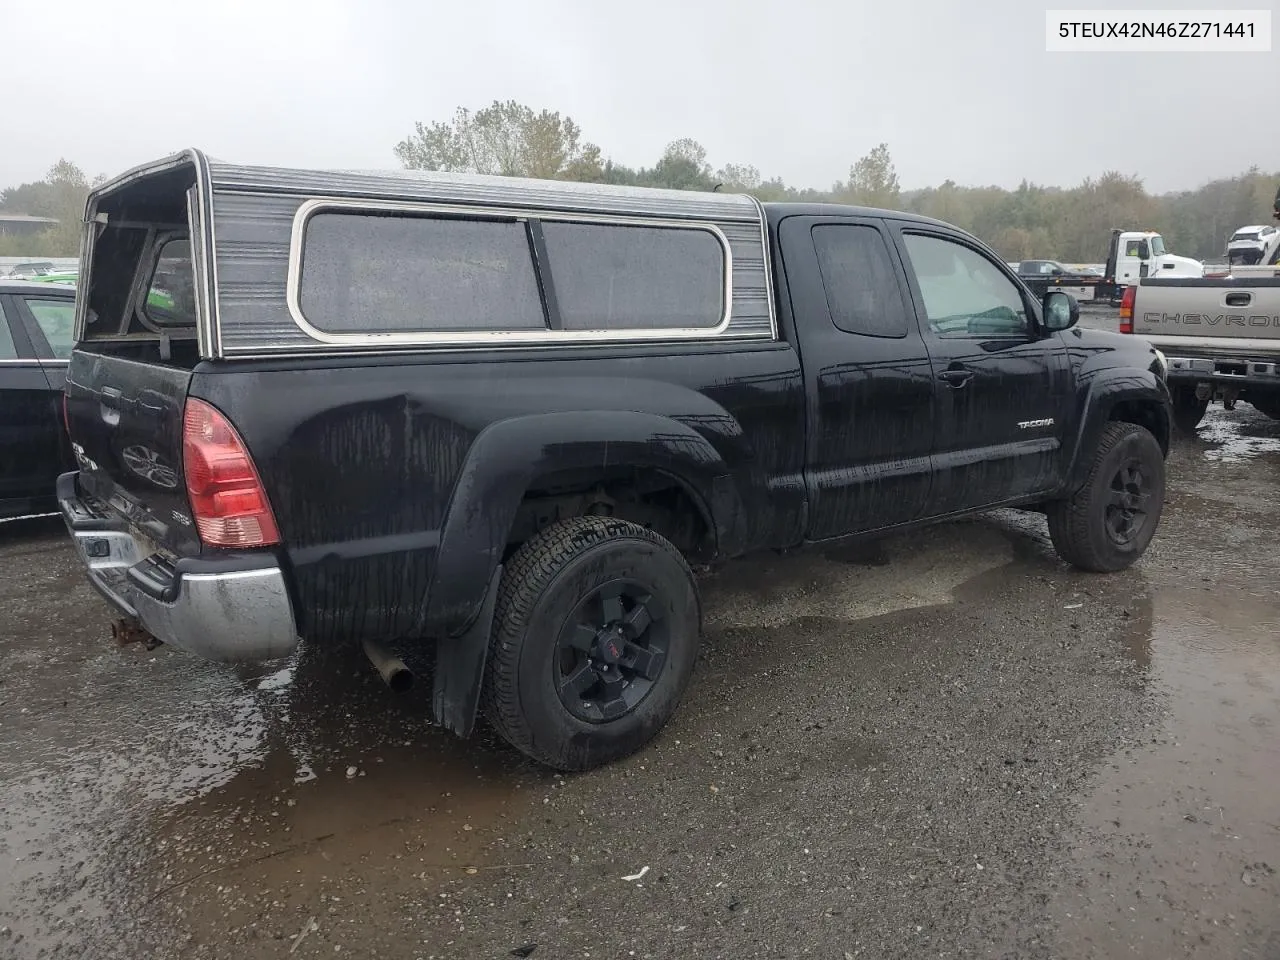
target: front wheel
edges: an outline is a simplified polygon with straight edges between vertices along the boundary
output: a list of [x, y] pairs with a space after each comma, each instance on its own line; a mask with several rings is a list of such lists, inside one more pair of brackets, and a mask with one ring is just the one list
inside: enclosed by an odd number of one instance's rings
[[1173, 417], [1175, 425], [1182, 434], [1193, 437], [1197, 427], [1203, 418], [1209, 404], [1209, 398], [1197, 399], [1195, 387], [1181, 386], [1173, 389], [1172, 393], [1173, 405]]
[[520, 546], [504, 572], [498, 598], [484, 694], [485, 716], [510, 744], [533, 759], [559, 770], [586, 770], [632, 754], [656, 735], [673, 713], [691, 677], [700, 639], [701, 611], [694, 576], [678, 550], [659, 534], [630, 522], [606, 517], [582, 517], [555, 524]]
[[1164, 457], [1156, 439], [1145, 427], [1125, 422], [1110, 422], [1104, 428], [1085, 483], [1070, 499], [1053, 503], [1048, 510], [1048, 524], [1052, 542], [1060, 557], [1078, 568], [1093, 572], [1112, 572], [1127, 568], [1143, 555], [1157, 528], [1163, 508], [1165, 481]]

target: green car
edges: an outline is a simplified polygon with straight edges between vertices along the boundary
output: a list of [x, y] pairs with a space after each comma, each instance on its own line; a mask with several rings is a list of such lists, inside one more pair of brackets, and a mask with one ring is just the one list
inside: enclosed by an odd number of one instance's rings
[[[175, 299], [171, 293], [161, 288], [153, 286], [149, 292], [147, 300], [149, 306], [162, 313], [173, 315], [177, 314]], [[30, 281], [74, 285], [78, 278], [78, 273], [74, 271], [63, 271], [24, 278]]]
[[23, 279], [33, 282], [42, 282], [66, 284], [74, 285], [79, 274], [75, 271], [58, 271], [30, 276]]

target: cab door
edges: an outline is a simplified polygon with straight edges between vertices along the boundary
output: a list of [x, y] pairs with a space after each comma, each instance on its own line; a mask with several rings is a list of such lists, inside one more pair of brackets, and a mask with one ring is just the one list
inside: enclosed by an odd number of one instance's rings
[[941, 516], [1029, 498], [1053, 490], [1059, 479], [1059, 465], [1070, 409], [1070, 375], [1066, 348], [1060, 334], [1043, 332], [1034, 303], [1022, 285], [973, 239], [929, 225], [903, 222], [895, 230], [907, 271], [912, 298], [930, 356], [937, 410], [932, 450], [935, 474], [927, 514]]
[[805, 380], [809, 424], [806, 455], [806, 485], [809, 501], [807, 540], [827, 540], [912, 521], [926, 510], [932, 476], [931, 449], [935, 400], [929, 357], [909, 300], [902, 266], [883, 222], [872, 218], [797, 215], [784, 218], [778, 226], [791, 316]]
[[1122, 238], [1117, 258], [1116, 273], [1116, 283], [1122, 286], [1137, 284], [1140, 279], [1148, 276], [1150, 263], [1150, 250], [1147, 240], [1139, 238]]

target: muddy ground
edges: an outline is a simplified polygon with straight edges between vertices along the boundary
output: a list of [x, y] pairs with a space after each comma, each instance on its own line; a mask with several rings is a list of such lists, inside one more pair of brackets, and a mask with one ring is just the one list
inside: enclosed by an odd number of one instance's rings
[[1245, 406], [1211, 413], [1198, 438], [1175, 445], [1164, 525], [1141, 566], [1110, 578], [1073, 573], [1053, 556], [1040, 517], [1005, 512], [840, 553], [774, 557], [733, 565], [706, 582], [708, 629], [696, 678], [678, 717], [647, 751], [603, 771], [552, 777], [492, 741], [463, 743], [428, 726], [426, 695], [395, 700], [358, 660], [327, 674], [301, 662], [264, 675], [238, 674], [167, 650], [113, 645], [106, 608], [86, 584], [62, 532], [45, 520], [0, 527], [0, 957], [403, 958], [759, 957], [1280, 958], [1280, 426]]

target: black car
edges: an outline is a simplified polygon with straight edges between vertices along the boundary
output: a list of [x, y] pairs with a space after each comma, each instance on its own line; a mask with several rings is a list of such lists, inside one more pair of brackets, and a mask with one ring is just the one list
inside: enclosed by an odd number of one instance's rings
[[1044, 511], [1057, 553], [1085, 571], [1120, 571], [1141, 557], [1159, 524], [1172, 411], [1161, 355], [1136, 338], [1079, 328], [1076, 301], [1060, 290], [1036, 297], [986, 245], [953, 226], [907, 214], [837, 205], [759, 203], [747, 196], [493, 178], [361, 175], [234, 166], [188, 151], [100, 185], [89, 198], [75, 347], [66, 382], [67, 416], [78, 468], [58, 478], [60, 508], [94, 584], [118, 610], [161, 641], [211, 659], [252, 661], [360, 644], [393, 688], [407, 681], [391, 644], [425, 655], [438, 723], [465, 736], [480, 711], [516, 747], [554, 767], [581, 770], [631, 753], [655, 734], [675, 709], [697, 660], [702, 608], [692, 567], [762, 551], [859, 538], [1004, 506]]
[[55, 486], [58, 475], [74, 464], [64, 428], [61, 401], [68, 360], [73, 342], [74, 288], [60, 284], [0, 279], [0, 519], [56, 510]]

